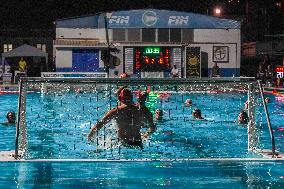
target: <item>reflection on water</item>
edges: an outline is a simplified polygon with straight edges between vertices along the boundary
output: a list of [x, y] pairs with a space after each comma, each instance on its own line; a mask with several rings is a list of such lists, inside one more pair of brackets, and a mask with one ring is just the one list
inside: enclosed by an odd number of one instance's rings
[[284, 188], [283, 170], [284, 168], [283, 161], [272, 162], [242, 161], [195, 161], [165, 162], [153, 161], [151, 162], [36, 162], [32, 163], [26, 162], [19, 162], [1, 163], [0, 168], [2, 171], [0, 183], [0, 188], [33, 188], [68, 188], [72, 187], [81, 188], [119, 188], [123, 187], [132, 188], [159, 188], [165, 186], [172, 188], [209, 188]]

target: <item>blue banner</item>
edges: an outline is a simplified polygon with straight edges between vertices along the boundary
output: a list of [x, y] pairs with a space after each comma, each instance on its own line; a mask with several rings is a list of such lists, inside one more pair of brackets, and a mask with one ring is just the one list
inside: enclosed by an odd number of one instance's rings
[[141, 10], [121, 11], [113, 12], [109, 18], [108, 23], [108, 28], [187, 28], [214, 29], [223, 28], [227, 29], [232, 28], [240, 28], [240, 22], [233, 20], [225, 19], [204, 15], [192, 13], [163, 10], [151, 9], [144, 9], [146, 10]]

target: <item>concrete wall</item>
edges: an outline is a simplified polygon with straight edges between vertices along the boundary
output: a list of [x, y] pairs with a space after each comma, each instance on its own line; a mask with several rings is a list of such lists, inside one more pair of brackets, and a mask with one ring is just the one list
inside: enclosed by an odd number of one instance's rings
[[240, 30], [238, 29], [195, 29], [194, 32], [194, 44], [192, 44], [188, 45], [193, 47], [197, 46], [201, 47], [201, 51], [208, 53], [208, 61], [209, 75], [214, 64], [213, 57], [213, 46], [228, 46], [229, 48], [229, 61], [225, 63], [221, 63], [219, 62], [217, 63], [223, 73], [223, 76], [239, 76], [240, 67], [241, 51], [241, 37]]
[[[214, 65], [213, 56], [213, 46], [228, 46], [229, 50], [229, 61], [225, 63], [217, 63], [220, 68], [222, 75], [226, 77], [231, 76], [239, 76], [240, 64], [241, 46], [240, 29], [194, 29], [194, 42], [188, 45], [188, 47], [200, 47], [202, 52], [206, 52], [208, 55], [208, 75], [210, 75], [211, 69]], [[65, 38], [80, 39], [85, 38], [92, 39], [99, 39], [100, 42], [106, 42], [105, 33], [105, 29], [98, 29], [84, 28], [80, 29], [60, 28], [56, 28], [56, 38]], [[72, 48], [81, 48], [79, 47], [69, 47], [56, 47], [56, 64], [57, 68], [72, 68]], [[120, 44], [116, 44], [119, 49], [120, 49], [120, 53], [114, 55], [118, 56], [121, 61], [120, 65], [114, 68], [110, 69], [110, 77], [116, 77], [120, 75], [123, 71], [123, 48]], [[109, 30], [109, 36], [111, 42], [112, 40], [112, 30]], [[104, 66], [100, 59], [100, 67], [103, 68]], [[185, 61], [184, 64], [185, 67]]]
[[72, 51], [71, 49], [67, 50], [69, 49], [57, 49], [55, 54], [56, 58], [56, 70], [58, 71], [62, 71], [62, 69], [68, 68], [72, 68]]
[[[84, 39], [99, 39], [101, 43], [106, 41], [105, 33], [105, 29], [100, 29], [82, 28], [75, 28], [77, 29], [71, 28], [56, 28], [56, 38], [61, 38]], [[109, 33], [111, 33], [110, 31]]]

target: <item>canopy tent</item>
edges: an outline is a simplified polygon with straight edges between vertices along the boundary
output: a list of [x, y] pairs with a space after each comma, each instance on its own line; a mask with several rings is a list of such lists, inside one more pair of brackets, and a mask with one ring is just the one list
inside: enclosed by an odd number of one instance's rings
[[35, 47], [25, 44], [21, 46], [10, 51], [3, 53], [2, 54], [2, 65], [4, 65], [4, 62], [7, 57], [45, 57], [46, 66], [48, 66], [48, 54]]

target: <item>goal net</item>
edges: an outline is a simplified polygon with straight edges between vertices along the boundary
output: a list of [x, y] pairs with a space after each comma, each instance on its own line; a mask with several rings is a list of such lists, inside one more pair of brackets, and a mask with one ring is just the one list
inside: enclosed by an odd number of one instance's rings
[[[197, 158], [227, 158], [258, 157], [259, 155], [247, 149], [269, 148], [269, 135], [263, 127], [263, 110], [259, 95], [255, 93], [256, 85], [254, 80], [247, 78], [238, 78], [226, 79], [218, 78], [213, 80], [207, 79], [196, 80], [184, 79], [135, 79], [131, 78], [123, 79], [95, 78], [49, 78], [22, 78], [20, 85], [19, 106], [16, 143], [16, 153], [25, 159], [78, 159], [82, 158], [97, 159], [174, 159]], [[109, 110], [116, 108], [120, 105], [117, 92], [121, 86], [127, 87], [132, 93], [134, 107], [138, 106], [137, 96], [141, 92], [148, 92], [146, 106], [152, 114], [156, 130], [147, 138], [143, 139], [140, 147], [129, 145], [124, 145], [118, 135], [121, 125], [117, 124], [117, 116], [105, 123], [101, 129], [95, 133], [90, 141], [87, 137], [91, 128], [102, 119]], [[238, 116], [242, 110], [248, 115], [248, 123], [238, 124]], [[141, 135], [147, 131], [149, 124], [145, 123], [138, 129]], [[192, 113], [199, 110], [203, 119], [195, 119]], [[162, 115], [162, 119], [156, 118], [158, 110]], [[133, 117], [133, 122], [137, 121], [137, 117]], [[126, 115], [119, 115], [121, 120]]]

